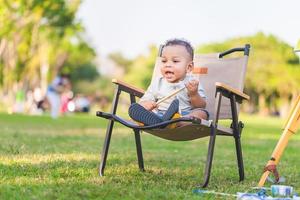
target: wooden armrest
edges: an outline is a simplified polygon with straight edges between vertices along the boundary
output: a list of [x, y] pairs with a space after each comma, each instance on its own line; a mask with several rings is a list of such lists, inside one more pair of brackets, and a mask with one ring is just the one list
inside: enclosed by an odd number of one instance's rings
[[223, 83], [217, 82], [215, 83], [216, 87], [217, 90], [221, 90], [225, 91], [230, 94], [232, 94], [232, 93], [236, 95], [242, 100], [244, 99], [245, 100], [250, 100], [250, 97], [247, 95], [239, 91], [238, 90], [231, 87]]
[[119, 86], [120, 90], [124, 91], [130, 94], [132, 94], [138, 97], [142, 97], [143, 96], [145, 92], [144, 90], [133, 86], [129, 84], [124, 82], [117, 79], [112, 79], [112, 82], [117, 85]]

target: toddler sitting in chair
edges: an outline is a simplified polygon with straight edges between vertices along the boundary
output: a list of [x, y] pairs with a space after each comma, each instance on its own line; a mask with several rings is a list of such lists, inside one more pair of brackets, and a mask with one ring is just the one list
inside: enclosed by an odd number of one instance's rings
[[[206, 96], [203, 88], [198, 80], [190, 80], [189, 75], [192, 71], [194, 67], [193, 58], [194, 54], [193, 49], [189, 42], [181, 39], [174, 39], [166, 41], [161, 51], [161, 64], [160, 68], [161, 76], [155, 77], [145, 93], [138, 103], [133, 103], [129, 108], [129, 116], [133, 119], [146, 125], [151, 125], [163, 122], [163, 121], [170, 120], [177, 112], [183, 116], [188, 117], [188, 116], [203, 119], [208, 119], [209, 113], [205, 110], [206, 104]], [[156, 103], [172, 92], [185, 86], [185, 88], [171, 98], [169, 98], [159, 104]]]

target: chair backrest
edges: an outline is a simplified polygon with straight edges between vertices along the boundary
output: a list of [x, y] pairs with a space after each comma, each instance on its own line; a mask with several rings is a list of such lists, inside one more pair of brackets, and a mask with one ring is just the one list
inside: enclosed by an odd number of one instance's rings
[[[207, 97], [207, 105], [206, 109], [210, 112], [210, 117], [212, 120], [214, 116], [215, 104], [215, 100], [216, 88], [215, 83], [220, 82], [228, 85], [242, 92], [243, 92], [245, 76], [247, 66], [248, 56], [246, 55], [236, 58], [219, 58], [219, 54], [212, 55], [196, 55], [194, 59], [195, 66], [194, 73], [198, 74], [201, 83], [205, 90]], [[222, 119], [231, 119], [231, 108], [229, 99], [223, 97], [219, 118]], [[239, 105], [238, 110], [239, 112]]]
[[[219, 58], [220, 53], [216, 53], [212, 54], [198, 54], [194, 56], [194, 66], [193, 75], [198, 78], [205, 91], [207, 98], [206, 100], [207, 104], [206, 108], [210, 114], [210, 119], [213, 119], [214, 115], [215, 105], [215, 100], [216, 88], [215, 83], [220, 82], [228, 85], [242, 92], [244, 87], [244, 83], [246, 70], [248, 61], [248, 55], [244, 55], [239, 57], [231, 58]], [[219, 115], [219, 119], [232, 119], [231, 111], [230, 102], [228, 98], [223, 98]], [[161, 62], [159, 56], [156, 61], [155, 67], [153, 72], [152, 81], [154, 77], [161, 76], [160, 72], [160, 68]], [[239, 113], [239, 107], [238, 110]]]

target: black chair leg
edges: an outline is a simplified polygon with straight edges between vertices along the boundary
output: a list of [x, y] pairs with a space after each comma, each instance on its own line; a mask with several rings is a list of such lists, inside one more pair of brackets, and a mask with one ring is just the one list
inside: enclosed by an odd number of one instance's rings
[[211, 130], [211, 134], [209, 144], [208, 150], [206, 163], [205, 170], [204, 179], [203, 183], [201, 187], [205, 188], [208, 184], [209, 182], [211, 169], [212, 165], [214, 150], [215, 143], [216, 137], [216, 131], [214, 127], [212, 127]]
[[205, 188], [208, 185], [210, 177], [212, 163], [213, 159], [214, 149], [217, 131], [217, 125], [219, 117], [222, 96], [221, 92], [216, 92], [216, 97], [215, 110], [215, 114], [213, 122], [215, 122], [211, 125], [210, 134], [210, 139], [208, 148], [207, 159], [205, 168], [204, 179], [203, 183], [201, 187]]
[[[100, 176], [104, 176], [104, 171], [106, 164], [107, 157], [109, 148], [110, 142], [111, 137], [114, 123], [111, 119], [107, 127], [105, 140], [104, 143], [103, 148], [101, 154], [100, 164], [99, 169], [99, 174]], [[113, 105], [111, 113], [115, 115], [117, 107], [120, 93], [121, 93], [118, 87], [117, 87], [115, 91], [114, 97], [112, 105]]]
[[106, 163], [108, 153], [110, 142], [112, 131], [114, 123], [114, 121], [110, 121], [106, 132], [106, 135], [103, 148], [101, 154], [101, 158], [99, 170], [99, 174], [100, 176], [104, 176], [104, 171]]
[[[142, 171], [144, 171], [144, 166], [142, 150], [140, 135], [140, 131], [136, 129], [132, 129], [134, 130], [136, 146], [137, 154], [139, 169]], [[136, 100], [135, 96], [131, 94], [130, 97], [131, 104], [136, 102]]]
[[240, 138], [235, 138], [236, 152], [238, 165], [239, 173], [239, 177], [240, 177], [239, 181], [243, 181], [244, 179], [244, 170], [243, 159], [241, 147], [241, 143]]
[[238, 122], [237, 108], [236, 105], [236, 99], [235, 95], [232, 95], [230, 99], [232, 116], [232, 125], [234, 133], [235, 144], [236, 148], [236, 152], [238, 165], [239, 175], [239, 181], [243, 181], [244, 179], [244, 170], [242, 152], [240, 138], [243, 126], [243, 124]]
[[143, 158], [142, 149], [140, 135], [140, 131], [135, 129], [134, 130], [135, 137], [136, 147], [137, 153], [138, 163], [139, 169], [142, 171], [144, 171], [144, 165]]

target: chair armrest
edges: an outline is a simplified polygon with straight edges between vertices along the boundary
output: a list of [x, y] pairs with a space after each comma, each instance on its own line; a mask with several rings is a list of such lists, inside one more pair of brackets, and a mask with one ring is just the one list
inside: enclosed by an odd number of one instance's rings
[[242, 100], [249, 100], [250, 98], [250, 97], [242, 92], [238, 91], [238, 90], [231, 87], [223, 83], [217, 82], [215, 83], [216, 87], [216, 91], [220, 91], [223, 92], [223, 95], [229, 98], [232, 94], [236, 95], [237, 99], [237, 100], [240, 104]]
[[128, 93], [138, 97], [142, 97], [144, 95], [145, 91], [142, 89], [140, 89], [129, 84], [124, 82], [117, 79], [112, 79], [112, 82], [117, 85], [118, 85], [118, 86], [120, 90]]

